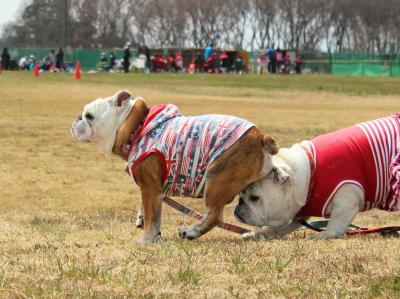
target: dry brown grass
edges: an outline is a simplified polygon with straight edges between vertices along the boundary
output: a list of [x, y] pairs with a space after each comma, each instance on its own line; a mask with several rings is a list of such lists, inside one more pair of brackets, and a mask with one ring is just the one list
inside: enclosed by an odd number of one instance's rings
[[[162, 230], [164, 239], [161, 243], [138, 247], [134, 242], [142, 233], [134, 228], [134, 219], [138, 204], [138, 191], [123, 170], [124, 163], [117, 158], [104, 158], [93, 145], [74, 143], [69, 132], [70, 125], [85, 103], [96, 97], [110, 95], [120, 88], [127, 88], [146, 98], [150, 104], [172, 100], [186, 114], [219, 113], [239, 115], [254, 122], [284, 145], [360, 121], [383, 116], [399, 110], [400, 95], [397, 91], [390, 96], [328, 91], [285, 87], [287, 77], [275, 79], [274, 84], [282, 88], [269, 89], [261, 87], [270, 83], [267, 77], [257, 79], [260, 84], [246, 86], [247, 79], [243, 77], [242, 88], [233, 88], [224, 84], [214, 84], [215, 77], [200, 77], [190, 80], [185, 77], [173, 77], [174, 84], [166, 83], [171, 77], [161, 75], [148, 77], [115, 75], [84, 76], [82, 81], [77, 82], [66, 76], [49, 74], [36, 79], [26, 74], [3, 73], [0, 77], [0, 297], [55, 297], [212, 298], [259, 298], [282, 297], [291, 298], [350, 297], [367, 298], [400, 296], [400, 275], [399, 240], [377, 236], [360, 236], [328, 241], [304, 240], [304, 232], [297, 232], [282, 240], [269, 242], [256, 241], [244, 242], [238, 236], [216, 229], [199, 240], [192, 242], [178, 240], [177, 227], [195, 223], [167, 207], [164, 208]], [[372, 211], [358, 216], [356, 223], [370, 226], [400, 223], [399, 213], [387, 213]], [[348, 79], [358, 83], [365, 79], [324, 77], [314, 76], [315, 80], [329, 82], [329, 86], [338, 86]], [[203, 210], [202, 200], [183, 199], [185, 204]], [[232, 203], [226, 210], [226, 220], [233, 222]], [[228, 81], [238, 78], [224, 77]]]

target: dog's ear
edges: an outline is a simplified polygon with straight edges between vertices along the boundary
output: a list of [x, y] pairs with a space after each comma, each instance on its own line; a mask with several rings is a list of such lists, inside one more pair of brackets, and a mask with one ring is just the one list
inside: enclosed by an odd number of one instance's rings
[[274, 155], [278, 153], [279, 149], [277, 145], [275, 140], [270, 136], [266, 134], [265, 134], [263, 138], [263, 144], [266, 149], [267, 149], [270, 154]]
[[275, 166], [273, 169], [274, 176], [275, 182], [276, 180], [279, 184], [283, 184], [287, 182], [288, 182], [290, 177], [288, 173], [283, 169], [281, 167]]
[[126, 90], [120, 90], [112, 97], [114, 106], [116, 107], [120, 107], [124, 105], [128, 100], [132, 98], [132, 96], [130, 92]]

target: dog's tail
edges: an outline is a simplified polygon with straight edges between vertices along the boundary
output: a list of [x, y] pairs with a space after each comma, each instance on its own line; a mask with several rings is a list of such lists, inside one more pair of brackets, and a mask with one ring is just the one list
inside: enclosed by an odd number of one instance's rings
[[264, 147], [270, 154], [274, 155], [278, 153], [279, 149], [279, 148], [276, 142], [272, 137], [267, 134], [264, 134], [263, 139], [263, 143]]

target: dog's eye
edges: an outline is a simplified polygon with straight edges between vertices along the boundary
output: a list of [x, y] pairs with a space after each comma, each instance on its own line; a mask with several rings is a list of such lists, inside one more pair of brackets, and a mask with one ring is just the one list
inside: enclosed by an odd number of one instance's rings
[[85, 115], [86, 119], [91, 120], [95, 119], [94, 118], [94, 116], [90, 113], [86, 113]]
[[259, 197], [260, 196], [250, 195], [249, 199], [251, 200], [249, 201], [255, 202], [259, 200], [261, 198]]

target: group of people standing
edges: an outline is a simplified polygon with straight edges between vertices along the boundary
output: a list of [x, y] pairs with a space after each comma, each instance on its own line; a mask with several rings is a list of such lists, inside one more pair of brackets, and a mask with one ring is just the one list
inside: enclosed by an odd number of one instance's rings
[[49, 70], [58, 71], [65, 71], [64, 56], [64, 52], [62, 48], [59, 48], [58, 53], [53, 49], [40, 61], [32, 54], [28, 56], [22, 56], [17, 63], [15, 59], [13, 63], [13, 61], [7, 47], [5, 47], [2, 52], [1, 59], [1, 64], [3, 69], [6, 70], [18, 69], [21, 70], [32, 70], [37, 61], [39, 65], [39, 68], [43, 71], [51, 71]]
[[225, 51], [218, 53], [216, 50], [215, 52], [213, 43], [209, 43], [205, 49], [203, 55], [199, 54], [197, 56], [189, 65], [188, 70], [189, 73], [199, 72], [216, 73], [228, 73], [233, 71], [237, 73], [243, 74], [245, 70], [245, 66], [243, 57], [239, 54], [234, 52], [229, 52]]
[[257, 59], [258, 66], [257, 71], [258, 74], [261, 74], [264, 70], [271, 74], [281, 73], [280, 74], [290, 73], [293, 71], [298, 74], [301, 74], [302, 59], [301, 55], [297, 53], [278, 49], [268, 48], [266, 51], [261, 53]]
[[49, 53], [44, 57], [42, 63], [41, 61], [40, 69], [44, 71], [65, 71], [66, 69], [65, 63], [64, 60], [64, 52], [62, 48], [58, 48], [60, 49], [56, 53], [54, 49], [50, 50], [50, 53]]
[[[151, 56], [150, 49], [146, 46], [141, 47], [139, 51], [144, 62], [144, 72], [149, 72], [166, 71], [179, 72], [186, 71], [190, 73], [198, 72], [219, 73], [225, 73], [234, 72], [242, 74], [246, 71], [246, 64], [244, 58], [237, 52], [230, 52], [226, 51], [220, 52], [215, 51], [213, 43], [208, 43], [204, 51], [195, 53], [193, 59], [187, 62], [187, 65], [185, 69], [182, 52], [178, 51], [172, 53], [166, 58], [162, 55], [157, 55]], [[301, 55], [294, 52], [278, 49], [268, 48], [257, 57], [257, 73], [260, 74], [264, 72], [272, 74], [281, 73], [301, 73], [302, 61]], [[18, 63], [14, 62], [14, 69], [18, 68], [21, 70], [31, 70], [36, 62], [38, 62], [42, 71], [65, 71], [67, 67], [64, 58], [64, 52], [61, 47], [57, 52], [53, 48], [40, 63], [33, 55], [27, 56], [23, 56]], [[117, 61], [115, 52], [111, 51], [108, 58], [105, 53], [101, 54], [97, 69], [101, 71], [112, 71], [117, 64], [119, 65], [115, 68], [122, 69], [125, 73], [129, 73], [132, 63], [132, 56], [129, 42], [124, 46], [122, 61]], [[1, 61], [2, 69], [7, 70], [11, 69], [12, 62], [8, 48], [4, 48], [1, 57]]]
[[[130, 69], [132, 56], [130, 48], [130, 43], [127, 43], [124, 48], [123, 55], [122, 63], [124, 72], [128, 73]], [[151, 68], [151, 62], [150, 49], [146, 46], [144, 46], [141, 50], [145, 56], [145, 72], [150, 72]]]
[[97, 66], [97, 69], [100, 71], [112, 71], [114, 68], [116, 64], [116, 56], [114, 51], [111, 51], [108, 58], [107, 57], [105, 53], [101, 53], [100, 60]]

